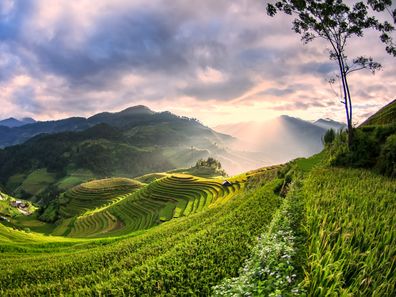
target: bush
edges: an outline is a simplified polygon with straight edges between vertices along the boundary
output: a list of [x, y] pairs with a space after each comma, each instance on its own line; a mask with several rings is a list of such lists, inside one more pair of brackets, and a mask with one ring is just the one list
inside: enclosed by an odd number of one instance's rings
[[391, 177], [396, 177], [396, 134], [389, 136], [386, 140], [385, 144], [383, 146], [378, 160], [377, 167], [380, 173]]
[[334, 139], [335, 139], [336, 135], [335, 131], [332, 128], [328, 130], [327, 131], [323, 137], [323, 142], [325, 145], [329, 145], [329, 144], [333, 143]]
[[354, 130], [354, 136], [352, 146], [348, 147], [346, 132], [341, 132], [336, 136], [332, 143], [326, 147], [326, 151], [330, 165], [337, 166], [345, 166], [359, 168], [374, 168], [378, 169], [380, 173], [394, 177], [396, 174], [394, 169], [395, 163], [396, 139], [396, 126], [370, 126], [366, 127], [360, 128]]

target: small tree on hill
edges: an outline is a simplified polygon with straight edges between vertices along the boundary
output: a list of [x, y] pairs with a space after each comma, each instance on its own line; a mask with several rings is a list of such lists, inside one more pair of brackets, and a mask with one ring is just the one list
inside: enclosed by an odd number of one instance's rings
[[330, 46], [329, 55], [330, 59], [336, 61], [339, 71], [339, 77], [342, 83], [343, 103], [345, 108], [348, 131], [348, 141], [350, 146], [353, 139], [353, 133], [352, 120], [353, 114], [352, 103], [349, 84], [347, 79], [349, 74], [358, 70], [367, 69], [374, 73], [377, 70], [381, 68], [380, 64], [373, 61], [371, 57], [360, 56], [350, 61], [346, 54], [346, 47], [349, 40], [353, 37], [362, 37], [364, 29], [373, 28], [377, 30], [380, 23], [377, 19], [369, 14], [368, 7], [364, 2], [356, 2], [351, 6], [346, 4], [341, 0], [279, 0], [274, 4], [267, 4], [267, 15], [274, 16], [278, 11], [296, 17], [293, 21], [293, 29], [296, 33], [301, 34], [302, 41], [306, 44], [316, 38], [320, 38], [326, 41]]
[[334, 140], [336, 136], [336, 134], [334, 130], [334, 129], [330, 128], [332, 129], [327, 130], [323, 137], [323, 142], [325, 145], [329, 145], [329, 144], [333, 143]]

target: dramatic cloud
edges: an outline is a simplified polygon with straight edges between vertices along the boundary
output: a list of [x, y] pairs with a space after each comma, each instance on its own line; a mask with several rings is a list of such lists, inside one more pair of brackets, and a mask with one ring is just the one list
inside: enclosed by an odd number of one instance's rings
[[[78, 115], [85, 116], [104, 110], [113, 111], [137, 104], [145, 104], [155, 110], [168, 110], [184, 115], [196, 117], [211, 125], [233, 121], [260, 120], [284, 113], [311, 119], [322, 116], [343, 120], [342, 107], [336, 94], [327, 83], [328, 78], [336, 73], [336, 65], [328, 60], [326, 45], [318, 41], [304, 46], [290, 29], [290, 17], [269, 18], [265, 11], [265, 1], [244, 0], [228, 1], [194, 0], [190, 1], [176, 0], [131, 1], [123, 0], [104, 1], [36, 0], [1, 0], [0, 8], [0, 118], [31, 116], [41, 120]], [[396, 96], [396, 60], [386, 54], [376, 34], [370, 33], [367, 37], [351, 44], [351, 55], [369, 54], [384, 64], [385, 70], [374, 76], [368, 73], [351, 76], [351, 88], [358, 118], [364, 117]]]

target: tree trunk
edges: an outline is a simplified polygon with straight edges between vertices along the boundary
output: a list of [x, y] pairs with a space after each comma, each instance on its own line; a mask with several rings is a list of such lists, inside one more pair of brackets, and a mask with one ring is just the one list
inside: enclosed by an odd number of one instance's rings
[[343, 88], [344, 100], [344, 104], [346, 112], [347, 123], [348, 131], [348, 146], [351, 147], [352, 141], [352, 116], [351, 111], [352, 113], [351, 98], [350, 100], [348, 85], [345, 70], [343, 59], [341, 55], [342, 54], [337, 54], [337, 56], [339, 67], [341, 78]]
[[347, 78], [347, 74], [345, 70], [344, 61], [342, 61], [343, 69], [345, 84], [346, 91], [346, 95], [348, 99], [349, 111], [348, 133], [348, 145], [350, 149], [353, 142], [353, 123], [352, 118], [353, 120], [352, 111], [352, 105], [350, 92], [348, 83]]

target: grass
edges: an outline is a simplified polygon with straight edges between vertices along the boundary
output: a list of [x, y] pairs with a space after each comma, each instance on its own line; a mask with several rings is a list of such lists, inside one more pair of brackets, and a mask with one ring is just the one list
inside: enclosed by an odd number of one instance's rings
[[396, 223], [396, 185], [395, 181], [364, 170], [358, 170], [334, 168], [318, 168], [313, 171], [306, 180], [304, 187], [306, 198], [306, 227], [308, 234], [308, 262], [306, 266], [305, 286], [310, 294], [317, 296], [396, 296], [396, 231], [395, 227]]
[[163, 177], [167, 176], [167, 174], [165, 173], [151, 173], [139, 177], [133, 178], [136, 180], [140, 182], [148, 184], [154, 181]]
[[200, 177], [209, 178], [222, 178], [221, 174], [220, 173], [217, 169], [210, 167], [199, 167], [193, 166], [195, 167], [178, 169], [174, 170], [168, 172], [171, 173], [177, 173], [188, 174]]
[[94, 176], [92, 172], [88, 170], [79, 169], [68, 173], [68, 174], [65, 178], [61, 179], [56, 185], [57, 185], [59, 189], [64, 191], [69, 189], [80, 184], [88, 181], [89, 180], [94, 178]]
[[134, 180], [123, 178], [111, 178], [105, 179], [91, 181], [72, 188], [64, 193], [59, 200], [60, 202], [60, 211], [61, 216], [66, 218], [75, 216], [86, 213], [92, 213], [115, 202], [126, 194], [133, 192], [142, 186], [142, 184]]
[[18, 189], [18, 191], [23, 190], [33, 195], [37, 195], [38, 194], [42, 191], [49, 185], [55, 181], [55, 174], [51, 173], [50, 173], [45, 169], [37, 169], [28, 175], [21, 185]]
[[20, 185], [21, 185], [26, 176], [25, 174], [15, 174], [8, 179], [7, 184], [7, 188], [11, 189], [15, 189], [16, 188]]
[[258, 237], [258, 243], [252, 250], [250, 257], [245, 261], [244, 266], [240, 269], [239, 276], [231, 279], [226, 279], [220, 284], [214, 287], [214, 296], [301, 296], [304, 292], [300, 283], [302, 276], [300, 265], [300, 252], [303, 248], [303, 236], [301, 236], [301, 228], [303, 212], [303, 201], [300, 189], [302, 185], [294, 183], [279, 209], [275, 213], [271, 222], [266, 231]]
[[324, 150], [323, 152], [316, 154], [309, 158], [299, 158], [293, 161], [298, 170], [303, 172], [306, 173], [310, 172], [315, 166], [321, 166], [325, 160], [326, 156]]

